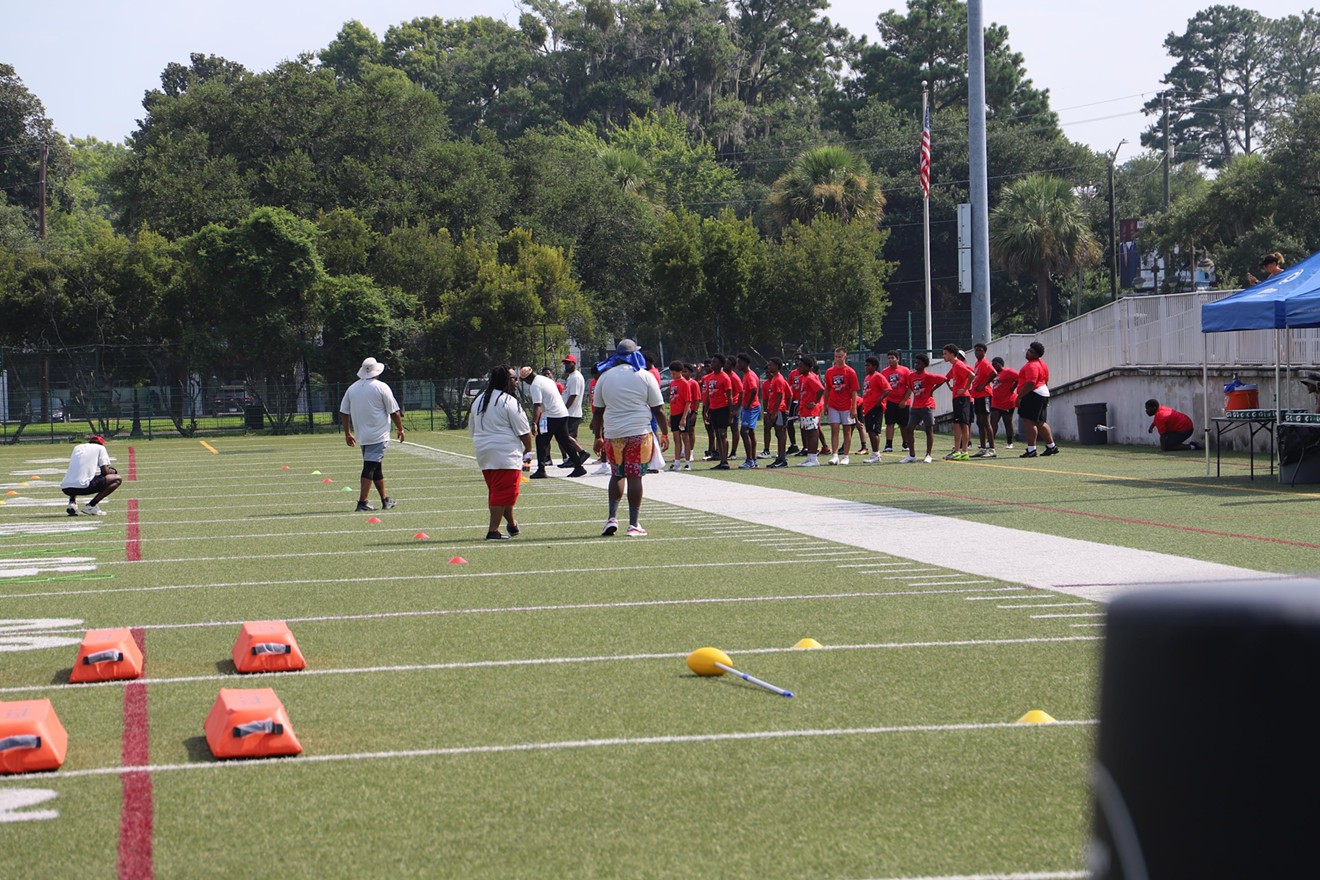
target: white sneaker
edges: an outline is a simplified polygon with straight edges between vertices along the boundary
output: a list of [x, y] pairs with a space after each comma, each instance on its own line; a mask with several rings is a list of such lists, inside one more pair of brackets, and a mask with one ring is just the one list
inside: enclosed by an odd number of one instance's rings
[[685, 460], [683, 464], [683, 471], [691, 471], [692, 469], [691, 460]]
[[87, 504], [82, 508], [81, 512], [86, 515], [97, 516], [103, 516], [107, 513], [95, 505]]
[[874, 464], [881, 463], [881, 456], [878, 454], [873, 454], [865, 459], [864, 458], [864, 463], [869, 464]]
[[809, 454], [804, 461], [799, 462], [797, 466], [804, 467], [812, 467], [821, 466], [817, 456], [813, 454]]
[[634, 537], [645, 536], [649, 533], [639, 524], [635, 525], [629, 525], [626, 532], [628, 537]]
[[1012, 449], [1014, 448], [1014, 444], [1010, 442], [1006, 444], [1006, 448], [1008, 449]]
[[78, 516], [78, 509], [76, 503], [71, 501], [66, 508], [66, 514], [69, 516]]
[[681, 461], [675, 460], [667, 469], [668, 471], [673, 472], [680, 470], [681, 466]]
[[838, 464], [842, 466], [846, 466], [850, 464], [849, 457], [848, 455], [844, 455], [839, 458]]
[[599, 467], [593, 472], [593, 475], [607, 475], [611, 473], [611, 468], [608, 462], [601, 462]]
[[995, 458], [997, 457], [995, 449], [991, 448], [984, 451], [983, 457], [988, 458]]
[[771, 453], [767, 451], [761, 451], [757, 456], [758, 459], [768, 459], [772, 457]]
[[603, 530], [600, 536], [612, 536], [618, 532], [619, 524], [617, 517], [611, 517], [607, 519]]
[[923, 462], [926, 463], [932, 463], [932, 456], [928, 455], [924, 457]]

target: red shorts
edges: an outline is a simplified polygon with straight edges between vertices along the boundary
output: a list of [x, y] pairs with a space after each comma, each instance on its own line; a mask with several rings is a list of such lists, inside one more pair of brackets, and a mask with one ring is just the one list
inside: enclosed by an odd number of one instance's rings
[[488, 487], [488, 506], [510, 507], [515, 505], [519, 495], [521, 476], [521, 470], [500, 469], [498, 470], [483, 470], [482, 473]]

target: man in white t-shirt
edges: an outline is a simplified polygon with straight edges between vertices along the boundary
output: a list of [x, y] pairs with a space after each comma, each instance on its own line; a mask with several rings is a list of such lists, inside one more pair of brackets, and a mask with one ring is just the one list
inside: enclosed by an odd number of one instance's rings
[[382, 466], [383, 458], [389, 439], [391, 420], [397, 430], [398, 442], [404, 442], [405, 435], [400, 408], [389, 386], [377, 378], [386, 367], [371, 356], [363, 361], [357, 374], [359, 379], [348, 388], [342, 399], [340, 409], [346, 444], [350, 447], [361, 445], [363, 461], [357, 512], [376, 510], [368, 501], [370, 488], [374, 484], [380, 497], [382, 509], [393, 509], [397, 504], [386, 492]]
[[[581, 465], [589, 455], [569, 434], [567, 428], [568, 411], [553, 379], [536, 373], [531, 366], [523, 366], [519, 372], [520, 381], [529, 386], [533, 409], [533, 414], [530, 423], [537, 440], [538, 468], [529, 478], [542, 479], [547, 477], [545, 469], [550, 458], [549, 443], [550, 437], [554, 437], [565, 459], [573, 463], [573, 470], [568, 476], [575, 477], [585, 476], [587, 472]], [[543, 415], [546, 420], [546, 432], [540, 432], [539, 423]]]
[[60, 485], [61, 489], [68, 498], [66, 513], [70, 516], [78, 516], [77, 499], [78, 495], [93, 495], [92, 500], [82, 508], [82, 514], [98, 516], [106, 514], [99, 506], [101, 501], [120, 487], [122, 481], [117, 471], [113, 468], [102, 435], [91, 435], [86, 442], [75, 447], [71, 455], [68, 469]]
[[647, 473], [653, 453], [653, 424], [659, 425], [662, 432], [659, 442], [662, 450], [667, 450], [669, 443], [668, 421], [665, 417], [663, 398], [658, 383], [646, 367], [644, 358], [635, 342], [624, 338], [619, 343], [615, 354], [597, 366], [602, 371], [594, 389], [591, 431], [602, 440], [606, 459], [610, 463], [612, 475], [608, 490], [608, 514], [602, 536], [613, 536], [618, 530], [617, 509], [626, 487], [629, 512], [628, 536], [645, 536], [647, 533], [638, 520], [643, 497], [642, 477]]
[[[565, 370], [563, 382], [564, 389], [562, 395], [567, 412], [566, 429], [574, 441], [578, 441], [578, 432], [583, 416], [583, 407], [585, 388], [585, 380], [582, 374], [577, 368], [577, 359], [572, 354], [565, 356], [562, 362]], [[574, 463], [566, 457], [558, 467], [570, 467]]]

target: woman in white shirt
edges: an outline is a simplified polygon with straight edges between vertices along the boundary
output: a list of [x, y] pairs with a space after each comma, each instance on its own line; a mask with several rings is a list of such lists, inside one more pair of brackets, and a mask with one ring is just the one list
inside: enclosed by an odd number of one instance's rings
[[[526, 415], [516, 395], [510, 393], [514, 385], [514, 377], [509, 367], [502, 365], [491, 369], [486, 389], [474, 400], [469, 417], [469, 430], [474, 443], [477, 462], [488, 487], [489, 525], [486, 540], [505, 540], [519, 534], [520, 529], [513, 512], [519, 493], [522, 472], [533, 457], [531, 431]], [[501, 519], [507, 522], [507, 535], [500, 532]]]

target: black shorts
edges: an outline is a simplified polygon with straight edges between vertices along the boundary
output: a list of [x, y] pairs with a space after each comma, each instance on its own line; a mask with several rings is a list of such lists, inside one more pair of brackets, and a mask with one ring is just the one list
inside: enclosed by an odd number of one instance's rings
[[984, 416], [988, 417], [990, 410], [990, 398], [988, 397], [973, 398], [973, 411], [975, 416], [979, 417]]
[[1160, 435], [1160, 439], [1161, 449], [1168, 451], [1176, 449], [1186, 444], [1193, 434], [1193, 430], [1188, 430], [1184, 431], [1170, 431]]
[[884, 416], [885, 424], [890, 425], [897, 425], [901, 427], [909, 424], [910, 407], [904, 406], [899, 402], [888, 401], [885, 404]]
[[1014, 410], [1010, 409], [1001, 409], [992, 407], [991, 412], [992, 416], [997, 417], [1002, 421], [1011, 422]]
[[907, 424], [908, 427], [914, 429], [921, 427], [928, 431], [933, 431], [934, 425], [934, 411], [926, 407], [909, 407], [909, 418]]
[[104, 474], [98, 473], [91, 480], [87, 487], [83, 488], [78, 488], [74, 487], [62, 489], [63, 493], [72, 500], [80, 495], [96, 495], [105, 488], [106, 482], [106, 478]]
[[953, 408], [953, 420], [956, 424], [967, 425], [972, 424], [972, 399], [969, 397], [957, 397], [952, 400]]
[[772, 425], [777, 428], [782, 428], [787, 427], [789, 420], [789, 414], [784, 410], [774, 414], [772, 418], [767, 419], [766, 426]]
[[1019, 405], [1018, 412], [1020, 418], [1033, 422], [1039, 423], [1047, 421], [1047, 408], [1049, 399], [1033, 392], [1030, 392], [1024, 396]]
[[714, 430], [725, 430], [729, 427], [730, 421], [730, 407], [713, 408], [708, 411], [710, 427]]
[[886, 407], [880, 404], [876, 404], [875, 406], [865, 412], [863, 421], [865, 429], [868, 434], [877, 435], [881, 433]]
[[671, 433], [681, 433], [683, 430], [680, 426], [683, 416], [682, 414], [678, 415], [671, 415], [669, 421]]

